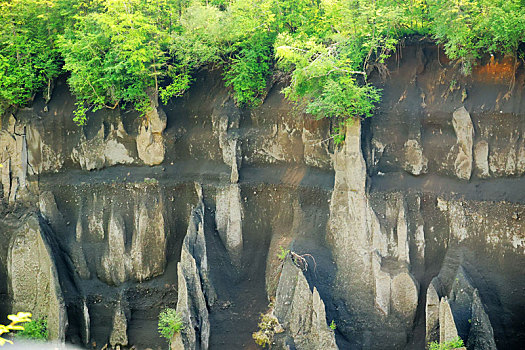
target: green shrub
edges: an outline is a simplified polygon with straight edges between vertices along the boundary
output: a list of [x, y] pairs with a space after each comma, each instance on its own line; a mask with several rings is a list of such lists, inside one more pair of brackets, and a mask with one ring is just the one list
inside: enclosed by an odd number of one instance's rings
[[331, 330], [336, 330], [337, 327], [334, 320], [332, 320], [329, 326]]
[[428, 9], [432, 20], [430, 24], [432, 34], [439, 42], [443, 43], [447, 56], [453, 59], [460, 59], [463, 63], [465, 72], [469, 73], [474, 60], [481, 57], [488, 52], [493, 53], [497, 52], [515, 54], [519, 46], [525, 39], [525, 8], [522, 0], [477, 0], [461, 1], [439, 0], [428, 0]]
[[170, 342], [173, 335], [181, 331], [184, 327], [184, 325], [180, 314], [176, 310], [171, 308], [167, 308], [159, 314], [158, 329], [161, 336], [165, 338]]
[[444, 343], [434, 342], [429, 343], [429, 350], [450, 350], [459, 348], [464, 347], [464, 344], [462, 339], [458, 337], [450, 341]]
[[49, 333], [48, 334], [47, 319], [42, 317], [41, 319], [33, 320], [29, 322], [24, 324], [24, 329], [14, 334], [15, 337], [34, 340], [38, 340], [45, 341], [48, 339]]
[[260, 34], [254, 36], [244, 44], [246, 45], [233, 60], [224, 75], [226, 86], [230, 87], [233, 91], [233, 96], [238, 106], [257, 106], [262, 102], [261, 98], [264, 95], [267, 83], [267, 78], [270, 73], [272, 58], [273, 57], [272, 48], [274, 36], [268, 35]]
[[265, 314], [261, 314], [261, 319], [258, 324], [259, 330], [253, 333], [252, 332], [252, 337], [256, 343], [264, 348], [266, 345], [270, 346], [273, 341], [274, 335], [282, 332], [282, 328], [279, 323], [278, 319], [273, 315], [273, 309], [271, 309]]

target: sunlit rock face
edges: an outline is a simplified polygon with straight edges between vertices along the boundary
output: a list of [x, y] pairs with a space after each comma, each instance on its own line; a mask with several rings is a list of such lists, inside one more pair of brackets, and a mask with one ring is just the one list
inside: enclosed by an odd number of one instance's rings
[[39, 221], [34, 215], [28, 215], [24, 219], [9, 243], [7, 262], [8, 273], [10, 282], [9, 289], [13, 299], [13, 312], [25, 312], [29, 309], [35, 319], [44, 318], [48, 319], [49, 338], [53, 340], [64, 341], [67, 324], [67, 318], [63, 295], [59, 282], [54, 255], [51, 243]]
[[[369, 80], [382, 89], [383, 98], [372, 118], [347, 125], [345, 143], [336, 146], [330, 136], [330, 120], [317, 121], [300, 113], [279, 94], [284, 82], [272, 84], [263, 104], [254, 110], [237, 109], [217, 71], [200, 72], [188, 94], [165, 105], [154, 104], [143, 118], [132, 111], [102, 110], [90, 115], [87, 125], [79, 128], [70, 120], [75, 103], [63, 79], [58, 80], [49, 104], [37, 96], [33, 105], [2, 117], [0, 140], [1, 183], [0, 256], [0, 317], [16, 311], [28, 311], [48, 319], [52, 338], [84, 347], [168, 348], [167, 341], [157, 335], [158, 314], [167, 307], [177, 309], [186, 327], [172, 339], [172, 349], [242, 349], [255, 347], [251, 334], [257, 330], [261, 313], [271, 312], [280, 324], [273, 347], [294, 346], [303, 349], [422, 349], [429, 341], [445, 341], [460, 335], [468, 349], [520, 349], [525, 340], [523, 307], [525, 248], [525, 179], [525, 121], [522, 101], [524, 69], [519, 65], [512, 92], [506, 82], [488, 73], [493, 66], [477, 69], [466, 77], [431, 44], [422, 42], [404, 47], [400, 60], [387, 62], [391, 74], [384, 81], [373, 72]], [[300, 257], [295, 264], [284, 256]]]

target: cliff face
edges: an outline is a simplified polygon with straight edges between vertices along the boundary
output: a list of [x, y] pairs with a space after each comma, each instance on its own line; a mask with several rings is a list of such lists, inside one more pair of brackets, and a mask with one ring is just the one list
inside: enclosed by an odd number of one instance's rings
[[[63, 81], [58, 81], [48, 106], [38, 96], [32, 106], [3, 117], [0, 139], [3, 202], [0, 229], [0, 237], [5, 243], [0, 250], [0, 314], [26, 310], [49, 318], [52, 337], [85, 346], [166, 346], [156, 333], [157, 314], [166, 307], [177, 308], [187, 324], [176, 344], [182, 348], [213, 349], [257, 348], [251, 337], [270, 298], [297, 300], [297, 308], [284, 303], [275, 306], [287, 344], [304, 348], [316, 336], [297, 329], [321, 330], [327, 340], [334, 336], [340, 349], [421, 349], [425, 342], [462, 336], [469, 349], [518, 348], [525, 340], [524, 294], [525, 236], [525, 129], [524, 68], [507, 59], [489, 60], [466, 77], [433, 46], [422, 43], [404, 48], [389, 64], [389, 77], [372, 76], [384, 93], [375, 117], [348, 127], [345, 145], [332, 145], [329, 121], [312, 121], [283, 100], [278, 82], [271, 88], [263, 105], [252, 112], [236, 109], [216, 72], [201, 73], [190, 93], [166, 106], [157, 106], [143, 119], [128, 111], [100, 111], [91, 116], [87, 126], [79, 128], [70, 121], [75, 103]], [[288, 260], [285, 272], [278, 257], [282, 246], [303, 257], [296, 264], [304, 273], [297, 272]], [[337, 327], [333, 332], [326, 327], [333, 319]]]

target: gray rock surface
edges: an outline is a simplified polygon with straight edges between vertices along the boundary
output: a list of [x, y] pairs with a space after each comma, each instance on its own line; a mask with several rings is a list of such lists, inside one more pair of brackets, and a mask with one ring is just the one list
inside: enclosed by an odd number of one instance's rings
[[285, 334], [292, 338], [297, 348], [306, 350], [329, 349], [338, 349], [335, 340], [334, 332], [329, 328], [326, 316], [324, 303], [320, 297], [316, 287], [311, 292], [307, 281], [301, 269], [294, 264], [289, 256], [284, 262], [277, 290], [275, 304], [275, 315], [284, 329]]
[[426, 319], [426, 332], [425, 343], [427, 344], [435, 341], [439, 341], [439, 328], [440, 306], [440, 297], [437, 290], [440, 290], [439, 281], [437, 278], [433, 278], [427, 290], [426, 297], [425, 313]]
[[456, 324], [454, 318], [448, 299], [446, 297], [442, 297], [440, 302], [439, 313], [439, 328], [440, 332], [439, 341], [441, 343], [445, 343], [453, 340], [457, 338], [458, 334]]
[[107, 232], [108, 245], [104, 254], [101, 259], [100, 266], [97, 270], [98, 276], [101, 280], [111, 285], [119, 285], [126, 281], [128, 273], [131, 268], [129, 258], [126, 254], [125, 237], [126, 232], [123, 219], [113, 208], [110, 215]]
[[332, 244], [334, 259], [338, 267], [337, 271], [338, 289], [345, 295], [345, 299], [355, 305], [357, 312], [362, 312], [373, 303], [369, 291], [373, 289], [373, 279], [370, 273], [372, 269], [371, 262], [371, 239], [378, 237], [375, 247], [379, 252], [385, 253], [386, 245], [380, 246], [379, 221], [369, 206], [366, 194], [366, 166], [361, 150], [361, 126], [356, 122], [347, 128], [345, 144], [334, 153], [333, 162], [335, 173], [335, 182], [330, 203], [329, 238]]
[[204, 230], [204, 209], [202, 186], [195, 184], [198, 197], [198, 205], [191, 211], [187, 232], [183, 242], [180, 261], [177, 266], [178, 286], [178, 298], [176, 311], [181, 315], [184, 326], [179, 339], [175, 339], [178, 345], [172, 345], [172, 348], [181, 349], [180, 344], [184, 345], [183, 349], [190, 349], [205, 350], [209, 348], [210, 326], [208, 308], [217, 300], [214, 288], [209, 277], [209, 271]]
[[453, 113], [452, 123], [456, 134], [458, 152], [454, 164], [456, 176], [461, 179], [468, 180], [470, 179], [472, 171], [473, 159], [473, 147], [474, 129], [470, 115], [464, 107], [461, 107]]
[[487, 141], [481, 140], [475, 144], [474, 149], [474, 159], [476, 168], [478, 172], [478, 177], [486, 178], [490, 176], [489, 164], [488, 160], [489, 154], [489, 145]]
[[51, 140], [41, 136], [45, 131], [42, 125], [29, 124], [26, 128], [27, 141], [28, 147], [28, 160], [29, 166], [28, 168], [29, 174], [39, 174], [47, 172], [54, 172], [58, 171], [63, 167], [65, 159], [64, 152], [58, 152], [55, 148], [50, 145]]
[[228, 252], [231, 260], [235, 266], [240, 267], [242, 257], [243, 243], [243, 233], [242, 229], [243, 211], [241, 197], [241, 191], [238, 184], [231, 184], [218, 189], [216, 199], [216, 209], [215, 220], [218, 233]]
[[33, 313], [33, 319], [47, 318], [48, 322], [49, 339], [64, 342], [67, 323], [67, 317], [65, 305], [52, 252], [38, 221], [35, 216], [28, 216], [24, 221], [19, 230], [9, 243], [8, 272], [10, 283], [9, 287], [13, 300], [12, 311], [15, 313], [20, 311]]
[[[347, 128], [345, 144], [335, 151], [333, 159], [335, 174], [335, 182], [330, 203], [329, 236], [334, 260], [337, 266], [336, 288], [336, 296], [343, 298], [352, 315], [361, 315], [352, 320], [360, 326], [352, 326], [353, 336], [357, 338], [361, 337], [361, 346], [367, 346], [375, 341], [366, 332], [358, 331], [359, 327], [384, 331], [389, 337], [402, 339], [403, 332], [407, 332], [414, 317], [418, 301], [418, 284], [409, 271], [410, 255], [408, 240], [408, 225], [406, 215], [406, 205], [402, 196], [394, 195], [381, 205], [385, 213], [381, 213], [386, 225], [381, 225], [378, 215], [372, 208], [366, 186], [367, 172], [361, 148], [361, 126], [356, 122]], [[385, 318], [391, 321], [384, 328]], [[390, 346], [398, 340], [390, 341]]]
[[147, 165], [156, 165], [163, 162], [165, 154], [165, 147], [162, 133], [166, 127], [167, 123], [167, 118], [165, 113], [162, 108], [155, 103], [152, 103], [151, 109], [146, 114], [144, 121], [139, 128], [139, 132], [136, 139], [136, 144], [139, 158]]
[[191, 213], [185, 238], [184, 237], [183, 245], [195, 260], [197, 269], [198, 269], [204, 293], [208, 306], [212, 306], [217, 298], [215, 290], [210, 279], [210, 267], [208, 262], [208, 258], [206, 244], [206, 240], [204, 232], [205, 222], [205, 208], [203, 198], [202, 187], [196, 183], [196, 189], [198, 196], [198, 203]]
[[22, 195], [26, 188], [26, 180], [28, 163], [27, 154], [27, 145], [26, 141], [25, 128], [18, 123], [12, 114], [8, 120], [7, 128], [0, 131], [0, 147], [1, 181], [3, 189], [3, 197], [6, 202], [13, 203]]
[[[458, 259], [450, 254], [446, 259], [443, 267], [438, 276], [433, 279], [427, 291], [426, 318], [426, 342], [435, 341], [444, 343], [459, 337], [464, 341], [468, 349], [496, 349], [492, 325], [479, 294], [467, 272], [461, 265], [456, 266]], [[439, 299], [439, 316], [436, 315], [436, 304]]]
[[166, 260], [167, 231], [165, 226], [164, 209], [162, 197], [152, 196], [146, 196], [137, 200], [135, 205], [134, 226], [134, 232], [132, 237], [130, 254], [133, 273], [134, 278], [138, 281], [142, 281], [162, 274], [164, 271]]
[[170, 341], [170, 350], [185, 350], [184, 344], [182, 340], [182, 336], [180, 332], [174, 334]]
[[181, 332], [184, 349], [188, 349], [204, 350], [208, 349], [210, 332], [210, 326], [207, 306], [203, 291], [199, 272], [197, 268], [195, 260], [190, 254], [184, 245], [181, 254], [181, 259], [177, 266], [178, 286], [178, 297], [176, 311], [181, 316], [184, 326]]
[[242, 160], [242, 152], [239, 138], [237, 132], [239, 125], [240, 115], [234, 108], [233, 113], [228, 103], [227, 106], [216, 111], [212, 116], [212, 121], [214, 133], [218, 139], [220, 148], [222, 152], [223, 162], [231, 168], [230, 183], [237, 183], [239, 179], [239, 169], [241, 168]]
[[128, 323], [125, 313], [122, 306], [119, 301], [115, 310], [113, 317], [112, 329], [109, 341], [110, 345], [114, 348], [118, 345], [123, 346], [128, 346], [128, 337], [127, 333]]
[[122, 122], [118, 122], [116, 129], [111, 123], [110, 129], [106, 131], [103, 123], [97, 134], [91, 139], [87, 140], [83, 133], [78, 144], [73, 150], [71, 156], [72, 160], [80, 165], [82, 169], [89, 170], [98, 169], [119, 164], [130, 164], [134, 162], [134, 158], [131, 155], [131, 151], [127, 149], [123, 142], [124, 140], [128, 141], [129, 137], [123, 127]]
[[418, 303], [419, 284], [409, 272], [403, 272], [392, 278], [391, 287], [391, 297], [393, 310], [400, 314], [410, 324], [412, 323], [415, 317], [416, 310]]
[[[144, 281], [163, 274], [166, 262], [166, 241], [167, 231], [165, 227], [164, 208], [162, 200], [154, 193], [144, 193], [140, 190], [134, 193], [133, 204], [133, 220], [130, 225], [125, 222], [123, 215], [117, 204], [113, 203], [110, 208], [105, 208], [102, 200], [94, 194], [93, 201], [89, 203], [96, 207], [91, 207], [93, 214], [88, 217], [89, 236], [105, 242], [104, 252], [96, 266], [97, 277], [111, 285], [119, 285], [128, 280]], [[131, 242], [126, 243], [128, 239], [128, 232], [131, 232]], [[83, 225], [77, 223], [77, 228]], [[109, 218], [104, 220], [107, 214]], [[98, 207], [99, 203], [103, 207]]]
[[404, 146], [405, 150], [405, 170], [410, 173], [417, 176], [426, 173], [428, 169], [428, 159], [424, 156], [422, 147], [419, 141], [415, 139], [411, 139], [406, 142]]
[[[7, 242], [28, 236], [17, 227], [26, 212], [41, 210], [40, 234], [48, 239], [69, 318], [74, 318], [66, 338], [100, 348], [110, 339], [116, 293], [123, 291], [132, 304], [127, 341], [138, 348], [162, 346], [155, 329], [158, 308], [171, 307], [177, 300], [177, 277], [173, 271], [182, 245], [186, 245], [185, 264], [193, 257], [196, 273], [181, 274], [180, 301], [196, 316], [214, 300], [209, 270], [222, 301], [211, 312], [209, 347], [236, 342], [231, 348], [242, 348], [251, 341], [251, 325], [266, 308], [268, 295], [275, 295], [280, 273], [276, 257], [281, 246], [312, 253], [319, 267], [311, 278], [336, 323], [340, 348], [390, 349], [423, 348], [423, 315], [414, 323], [414, 299], [420, 280], [423, 286], [442, 270], [427, 292], [426, 318], [429, 337], [439, 341], [439, 304], [446, 296], [458, 335], [464, 336], [469, 346], [484, 348], [519, 348], [523, 342], [522, 291], [525, 285], [521, 268], [525, 256], [523, 178], [525, 170], [525, 134], [522, 66], [517, 67], [515, 88], [509, 92], [505, 75], [514, 64], [476, 65], [471, 76], [463, 76], [424, 40], [400, 49], [397, 59], [387, 63], [391, 76], [380, 82], [385, 91], [376, 113], [360, 127], [350, 126], [346, 145], [335, 145], [330, 137], [331, 120], [316, 121], [298, 112], [280, 95], [281, 81], [271, 87], [261, 107], [247, 111], [235, 107], [217, 71], [199, 72], [194, 85], [185, 97], [166, 105], [168, 124], [156, 104], [149, 117], [138, 119], [133, 113], [104, 110], [92, 114], [86, 126], [78, 129], [70, 119], [75, 105], [64, 79], [58, 79], [52, 98], [46, 105], [37, 94], [33, 102], [2, 118], [1, 152], [3, 205], [0, 217], [0, 239]], [[13, 297], [6, 265], [12, 248], [6, 243], [0, 249], [0, 290], [0, 313], [9, 313]], [[222, 230], [221, 237], [239, 271], [233, 271], [214, 231], [204, 232], [215, 218]], [[224, 289], [235, 288], [219, 275], [233, 275], [242, 285], [240, 296], [225, 296]], [[204, 186], [207, 195], [196, 203], [192, 185], [196, 180]], [[39, 281], [40, 267], [29, 272], [29, 264], [23, 282]], [[201, 340], [200, 320], [191, 321], [197, 345]], [[185, 281], [200, 278], [200, 290]], [[469, 118], [461, 109], [453, 115], [465, 100]], [[161, 167], [142, 166], [162, 162]], [[183, 243], [184, 234], [193, 239]], [[226, 330], [236, 329], [233, 337]]]
[[479, 296], [479, 292], [476, 289], [473, 294], [472, 311], [471, 325], [468, 340], [466, 344], [468, 349], [479, 350], [489, 350], [497, 348], [494, 338], [494, 332], [489, 318]]

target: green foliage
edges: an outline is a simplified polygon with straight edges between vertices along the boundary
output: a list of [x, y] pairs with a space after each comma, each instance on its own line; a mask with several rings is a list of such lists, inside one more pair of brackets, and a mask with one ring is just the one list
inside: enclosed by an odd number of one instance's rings
[[96, 110], [105, 107], [115, 109], [120, 103], [123, 107], [129, 105], [144, 113], [151, 103], [146, 92], [148, 88], [158, 88], [158, 79], [162, 74], [161, 69], [166, 61], [162, 48], [165, 42], [164, 33], [154, 24], [146, 9], [141, 8], [139, 0], [125, 2], [111, 1], [107, 3], [106, 11], [99, 13], [91, 13], [80, 18], [73, 28], [68, 28], [58, 42], [65, 61], [64, 69], [71, 72], [68, 82], [81, 104], [74, 118], [77, 123], [82, 124], [86, 121], [85, 113], [86, 108]]
[[402, 28], [403, 10], [407, 6], [391, 1], [373, 1], [344, 0], [323, 3], [313, 11], [316, 30], [307, 25], [303, 28], [299, 27], [294, 31], [280, 33], [276, 43], [276, 54], [281, 68], [292, 70], [292, 80], [290, 86], [283, 91], [289, 99], [304, 103], [307, 111], [318, 118], [336, 118], [336, 124], [339, 128], [353, 118], [369, 117], [373, 114], [374, 106], [380, 99], [379, 91], [366, 82], [367, 72], [374, 67], [384, 68], [384, 61], [394, 50]]
[[468, 74], [473, 61], [488, 52], [516, 53], [519, 45], [525, 41], [525, 5], [522, 0], [464, 0], [460, 1], [442, 0], [428, 0], [429, 10], [432, 19], [431, 26], [431, 33], [444, 45], [447, 55], [452, 59], [462, 59], [465, 70]]
[[267, 83], [267, 77], [269, 77], [272, 58], [271, 45], [272, 37], [264, 35], [256, 35], [247, 42], [246, 45], [234, 59], [225, 74], [226, 85], [232, 87], [235, 99], [238, 105], [245, 106], [256, 106], [261, 102], [260, 98], [264, 93]]
[[167, 308], [160, 313], [159, 316], [158, 326], [158, 330], [162, 337], [164, 337], [170, 342], [173, 335], [183, 330], [184, 326], [181, 316], [177, 312], [176, 310], [171, 308]]
[[288, 249], [286, 249], [281, 246], [280, 247], [280, 252], [277, 256], [279, 260], [284, 261], [286, 257], [290, 254], [290, 250]]
[[158, 184], [158, 180], [156, 178], [152, 178], [146, 177], [147, 178], [143, 178], [145, 179], [143, 180], [145, 184]]
[[24, 325], [24, 329], [16, 333], [15, 332], [15, 337], [27, 339], [36, 340], [46, 341], [49, 335], [47, 325], [47, 319], [43, 318], [41, 319], [33, 320], [29, 322]]
[[0, 5], [0, 115], [9, 105], [23, 105], [32, 98], [34, 93], [48, 84], [59, 72], [59, 54], [53, 42], [58, 30], [57, 18], [53, 16], [53, 5], [51, 1], [41, 0], [1, 0]]
[[381, 92], [367, 82], [370, 73], [376, 71], [383, 75], [387, 71], [385, 61], [396, 49], [404, 36], [416, 34], [434, 37], [443, 44], [448, 57], [461, 60], [466, 73], [485, 52], [515, 54], [525, 39], [525, 6], [522, 0], [200, 0], [0, 0], [0, 115], [9, 106], [21, 106], [31, 101], [36, 92], [43, 91], [48, 99], [53, 79], [63, 71], [68, 73], [68, 81], [78, 102], [73, 118], [80, 124], [86, 123], [87, 113], [103, 108], [133, 108], [144, 114], [159, 97], [164, 104], [174, 97], [181, 96], [191, 85], [195, 73], [204, 66], [219, 67], [224, 71], [224, 80], [238, 105], [249, 107], [260, 104], [266, 93], [269, 79], [277, 68], [291, 76], [290, 84], [284, 91], [286, 97], [317, 118], [333, 118], [334, 142], [343, 142], [345, 125], [354, 119], [372, 116]]
[[273, 315], [273, 309], [271, 309], [265, 314], [261, 314], [261, 319], [258, 324], [259, 330], [253, 333], [252, 332], [252, 337], [257, 344], [263, 347], [270, 346], [273, 340], [275, 334], [282, 332], [282, 328], [279, 323], [278, 319]]
[[462, 339], [458, 337], [448, 342], [442, 343], [437, 342], [433, 342], [429, 343], [429, 350], [450, 350], [459, 348], [464, 347], [464, 344]]
[[332, 320], [329, 326], [331, 330], [335, 331], [337, 327], [334, 320]]

